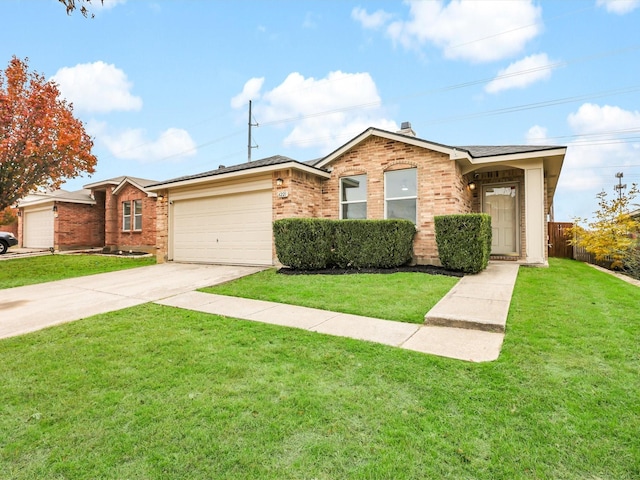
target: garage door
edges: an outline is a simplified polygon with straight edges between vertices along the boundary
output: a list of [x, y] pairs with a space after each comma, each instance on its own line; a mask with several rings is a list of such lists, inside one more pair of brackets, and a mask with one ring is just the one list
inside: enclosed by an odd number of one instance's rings
[[174, 261], [253, 265], [272, 265], [272, 199], [270, 190], [195, 199], [174, 201], [172, 207], [172, 224], [171, 243]]
[[23, 246], [29, 248], [49, 248], [54, 246], [54, 214], [50, 206], [45, 210], [33, 211], [24, 213], [23, 230]]

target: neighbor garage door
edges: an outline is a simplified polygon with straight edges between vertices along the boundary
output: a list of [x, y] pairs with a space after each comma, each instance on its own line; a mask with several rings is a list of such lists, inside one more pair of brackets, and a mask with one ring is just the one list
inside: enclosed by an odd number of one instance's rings
[[49, 248], [54, 246], [54, 213], [51, 206], [45, 209], [33, 211], [25, 211], [23, 221], [23, 246], [27, 248]]
[[238, 194], [174, 201], [172, 207], [172, 219], [171, 244], [174, 261], [235, 264], [258, 265], [272, 265], [272, 199], [270, 190], [263, 190]]

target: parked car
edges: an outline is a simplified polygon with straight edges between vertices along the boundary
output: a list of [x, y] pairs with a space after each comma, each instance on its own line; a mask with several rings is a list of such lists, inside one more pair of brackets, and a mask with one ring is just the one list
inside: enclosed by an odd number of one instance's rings
[[8, 232], [0, 232], [0, 254], [6, 253], [9, 247], [14, 246], [18, 244], [18, 240], [16, 238], [12, 233]]

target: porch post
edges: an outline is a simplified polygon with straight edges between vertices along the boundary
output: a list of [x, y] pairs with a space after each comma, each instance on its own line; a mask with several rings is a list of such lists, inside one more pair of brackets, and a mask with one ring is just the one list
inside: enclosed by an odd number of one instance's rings
[[546, 264], [546, 259], [545, 253], [546, 245], [546, 237], [544, 215], [545, 194], [544, 189], [544, 169], [542, 160], [529, 162], [524, 168], [525, 174], [525, 207], [526, 227], [525, 231], [526, 239], [526, 262], [532, 264]]

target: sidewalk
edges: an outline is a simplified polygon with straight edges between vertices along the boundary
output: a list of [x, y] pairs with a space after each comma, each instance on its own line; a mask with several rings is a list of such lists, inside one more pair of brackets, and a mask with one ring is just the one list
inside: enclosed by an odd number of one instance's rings
[[493, 361], [498, 358], [504, 337], [504, 330], [514, 284], [517, 277], [518, 265], [506, 264], [490, 264], [487, 270], [477, 275], [464, 277], [427, 315], [425, 325], [384, 320], [304, 307], [192, 291], [155, 301], [159, 304], [247, 320], [303, 329], [309, 331], [369, 341], [429, 354], [475, 362]]

